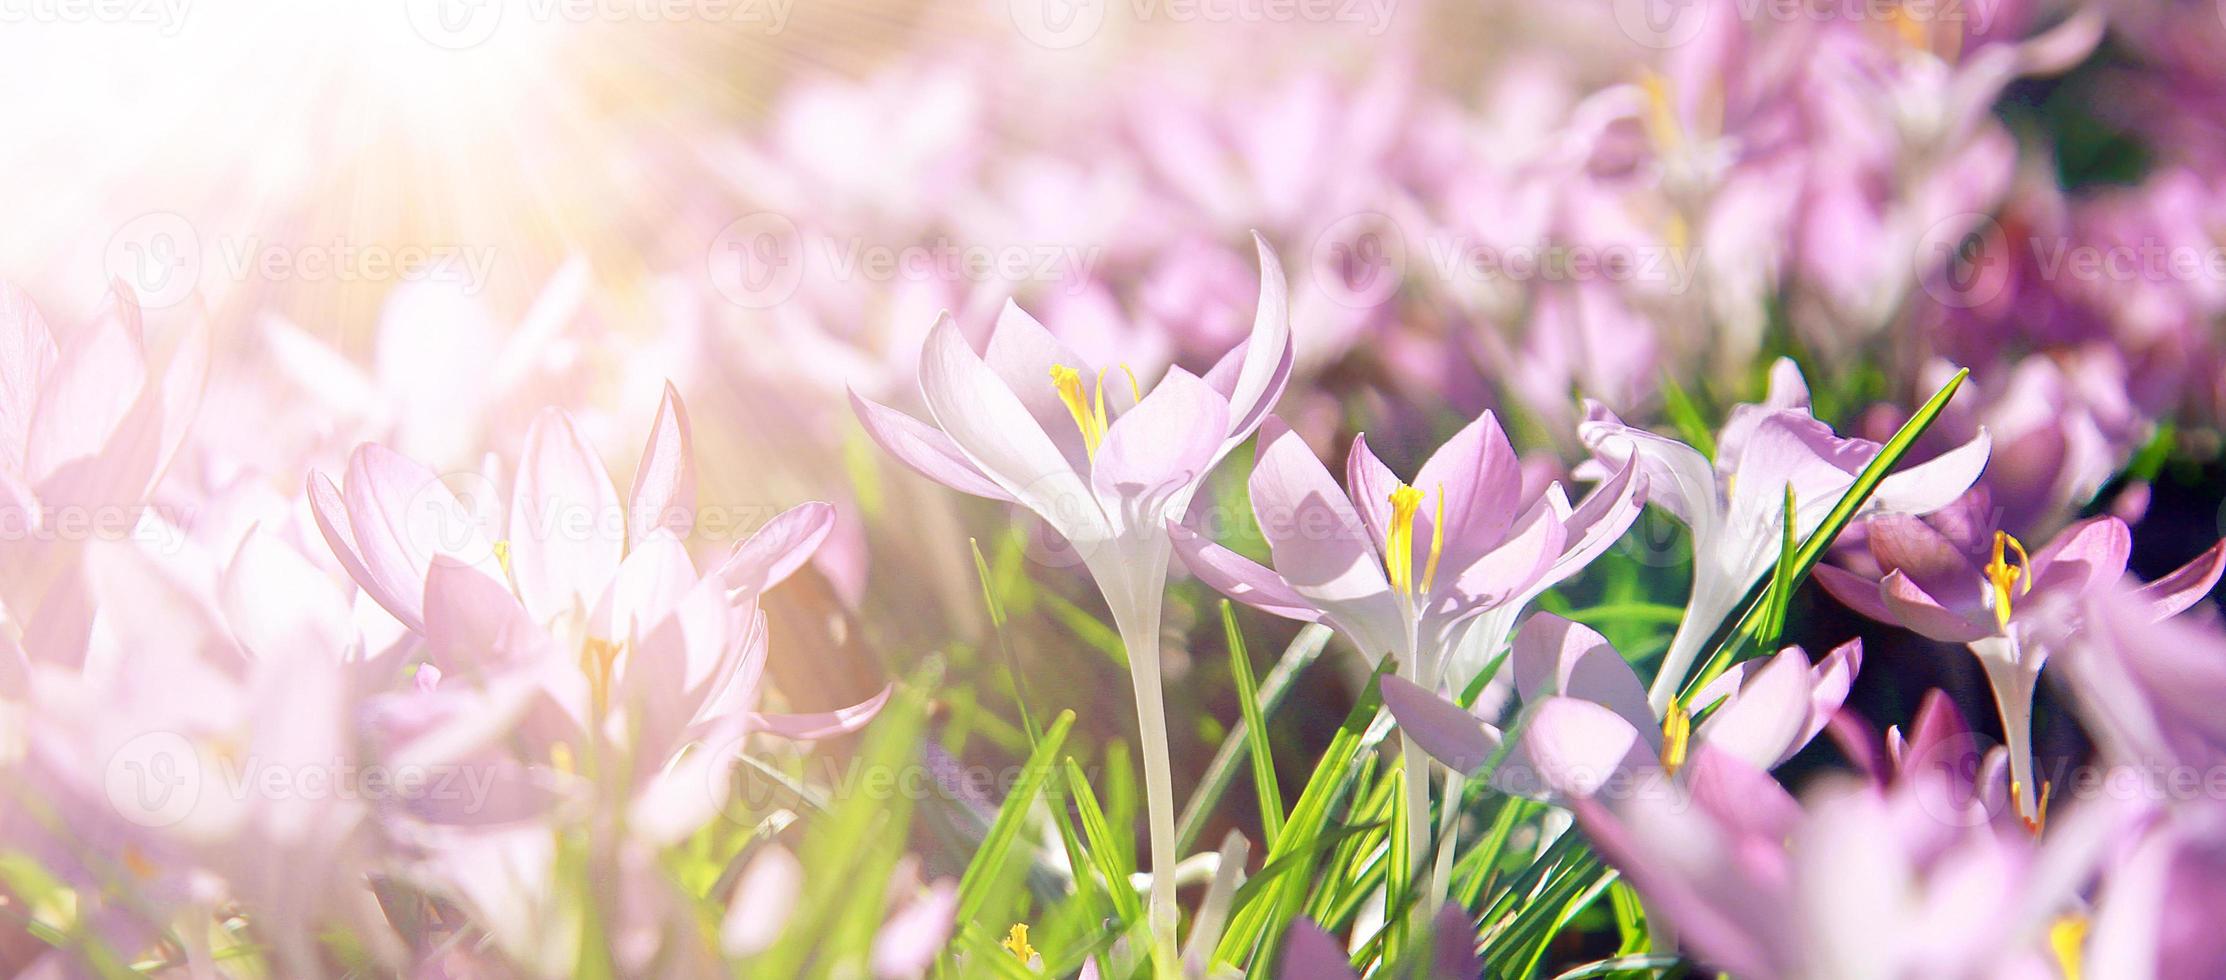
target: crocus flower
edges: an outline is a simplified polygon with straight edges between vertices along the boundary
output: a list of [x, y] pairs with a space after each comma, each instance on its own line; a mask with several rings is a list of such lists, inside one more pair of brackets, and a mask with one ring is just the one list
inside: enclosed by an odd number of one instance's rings
[[1147, 394], [1132, 376], [1107, 386], [1109, 367], [1088, 365], [1014, 304], [1006, 306], [984, 354], [976, 354], [947, 317], [931, 331], [922, 353], [919, 383], [934, 426], [853, 394], [853, 403], [865, 428], [884, 449], [933, 480], [974, 495], [1017, 502], [1031, 510], [1067, 540], [1096, 579], [1127, 647], [1143, 739], [1153, 858], [1152, 917], [1157, 948], [1171, 955], [1175, 930], [1173, 797], [1159, 670], [1159, 622], [1170, 546], [1166, 524], [1183, 514], [1210, 468], [1258, 428], [1290, 377], [1293, 356], [1284, 277], [1273, 251], [1255, 235], [1263, 279], [1252, 334], [1202, 377], [1174, 367]]
[[[2078, 960], [2078, 938], [2086, 926], [2079, 892], [2138, 810], [2106, 800], [2078, 809], [2042, 840], [1992, 822], [1964, 820], [1936, 809], [1942, 794], [1837, 782], [1822, 786], [1799, 804], [1766, 773], [1729, 753], [1701, 744], [1675, 776], [1657, 774], [1635, 791], [1576, 800], [1577, 823], [1605, 859], [1634, 887], [1698, 960], [1738, 977], [2047, 976]], [[1942, 768], [1926, 768], [1924, 779], [1954, 779]]]
[[[396, 753], [459, 752], [476, 741], [456, 735], [458, 725], [482, 717], [525, 719], [512, 740], [527, 746], [525, 763], [563, 772], [588, 753], [601, 754], [608, 800], [633, 804], [632, 821], [652, 837], [678, 837], [709, 816], [719, 803], [702, 792], [712, 767], [727, 764], [751, 731], [809, 740], [855, 730], [870, 720], [887, 693], [835, 712], [781, 717], [756, 710], [767, 639], [755, 598], [802, 566], [834, 520], [825, 504], [806, 504], [778, 516], [737, 546], [713, 574], [699, 574], [679, 537], [693, 522], [694, 464], [686, 408], [668, 387], [626, 507], [621, 510], [609, 476], [564, 412], [544, 412], [527, 435], [501, 548], [485, 541], [472, 517], [429, 469], [372, 443], [352, 457], [344, 492], [320, 474], [311, 480], [311, 501], [324, 537], [360, 586], [421, 638], [424, 662], [438, 674], [414, 690], [388, 696], [372, 718]], [[513, 765], [525, 784], [506, 787], [530, 795], [538, 784]], [[481, 741], [503, 733], [500, 724], [481, 724]], [[425, 814], [436, 821], [483, 815]]]
[[[1829, 592], [1855, 610], [1881, 622], [1898, 625], [1940, 642], [1966, 644], [1981, 662], [2000, 712], [2020, 814], [2037, 826], [2042, 815], [2033, 776], [2030, 729], [2033, 693], [2052, 644], [2034, 626], [2041, 616], [2055, 616], [2081, 596], [2120, 586], [2131, 545], [2129, 528], [2119, 518], [2103, 516], [2076, 524], [2030, 555], [2016, 537], [1993, 527], [1987, 493], [1975, 491], [1927, 520], [1887, 515], [1868, 522], [1868, 551], [1877, 568], [1868, 575], [1821, 565], [1814, 572]], [[2176, 615], [2203, 598], [2226, 567], [2226, 541], [2138, 593], [2154, 618]]]
[[[1875, 442], [1840, 437], [1810, 413], [1806, 385], [1792, 360], [1780, 359], [1772, 369], [1765, 402], [1735, 406], [1717, 437], [1714, 462], [1688, 445], [1627, 425], [1601, 406], [1592, 405], [1579, 432], [1599, 463], [1621, 467], [1636, 458], [1648, 482], [1648, 501], [1662, 507], [1691, 530], [1694, 576], [1686, 611], [1648, 694], [1657, 715], [1664, 712], [1710, 636], [1776, 561], [1784, 533], [1784, 499], [1789, 490], [1794, 497], [1797, 540], [1814, 532], [1880, 448]], [[1985, 463], [1991, 444], [1984, 430], [1972, 440], [1925, 463], [1903, 468], [1882, 480], [1860, 514], [1924, 514], [1951, 503], [1973, 483]]]
[[[1613, 779], [1628, 780], [1633, 774], [1656, 767], [1673, 770], [1701, 744], [1766, 770], [1783, 762], [1820, 733], [1845, 699], [1861, 660], [1860, 641], [1849, 641], [1812, 666], [1799, 646], [1738, 664], [1697, 693], [1691, 703], [1711, 709], [1696, 729], [1682, 710], [1673, 710], [1665, 722], [1656, 722], [1638, 677], [1604, 637], [1587, 627], [1548, 613], [1537, 613], [1516, 633], [1510, 656], [1514, 685], [1525, 709], [1510, 757], [1493, 775], [1496, 786], [1532, 797], [1560, 799], [1589, 795]], [[1443, 697], [1395, 676], [1382, 679], [1385, 702], [1404, 733], [1452, 770], [1469, 773], [1485, 764], [1504, 741], [1499, 729]]]
[[1512, 613], [1544, 590], [1578, 572], [1614, 542], [1637, 516], [1642, 483], [1633, 467], [1624, 467], [1576, 507], [1556, 482], [1524, 507], [1523, 468], [1492, 413], [1487, 412], [1466, 426], [1424, 463], [1411, 485], [1398, 477], [1357, 436], [1348, 460], [1346, 488], [1342, 490], [1304, 442], [1278, 419], [1265, 425], [1249, 487], [1256, 520], [1271, 549], [1274, 569], [1261, 566], [1181, 525], [1170, 525], [1178, 552], [1198, 577], [1241, 603], [1301, 621], [1327, 620], [1369, 659], [1397, 656], [1402, 675], [1428, 687], [1471, 680], [1439, 676], [1464, 624], [1490, 612]]

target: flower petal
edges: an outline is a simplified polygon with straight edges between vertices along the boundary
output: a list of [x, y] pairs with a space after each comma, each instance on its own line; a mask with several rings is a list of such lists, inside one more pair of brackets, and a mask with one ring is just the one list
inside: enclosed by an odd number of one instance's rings
[[853, 390], [850, 396], [855, 413], [871, 438], [891, 455], [925, 477], [957, 491], [994, 500], [1014, 502], [1012, 496], [978, 469], [944, 432], [910, 416], [860, 396]]
[[1991, 436], [1982, 428], [1973, 439], [1924, 463], [1903, 468], [1884, 477], [1864, 509], [1864, 513], [1926, 514], [1951, 504], [1971, 487], [1985, 467], [1991, 451]]
[[1304, 622], [1311, 622], [1321, 618], [1322, 612], [1298, 594], [1276, 572], [1208, 539], [1185, 526], [1169, 520], [1167, 527], [1174, 549], [1195, 576], [1225, 596], [1265, 612]]
[[2222, 569], [2226, 569], [2226, 541], [2220, 541], [2178, 569], [2136, 590], [2135, 595], [2139, 600], [2149, 603], [2159, 619], [2179, 614], [2205, 598], [2220, 579]]
[[367, 579], [360, 582], [381, 604], [414, 629], [422, 627], [422, 586], [434, 555], [448, 555], [486, 570], [494, 565], [493, 553], [477, 521], [432, 470], [383, 446], [366, 443], [353, 453], [343, 483], [342, 499]]
[[1255, 517], [1270, 547], [1275, 569], [1294, 592], [1332, 617], [1372, 661], [1388, 652], [1407, 653], [1403, 625], [1378, 553], [1352, 504], [1302, 439], [1273, 417], [1262, 428], [1261, 442], [1249, 484]]
[[872, 698], [852, 706], [825, 712], [793, 714], [757, 714], [753, 720], [753, 730], [793, 740], [817, 740], [851, 733], [863, 729], [886, 703], [893, 691], [893, 686], [886, 686]]
[[776, 516], [735, 547], [717, 571], [731, 589], [760, 593], [780, 583], [809, 561], [819, 546], [833, 530], [836, 517], [834, 507], [824, 502], [810, 501], [791, 508]]
[[1659, 745], [1654, 716], [1648, 705], [1646, 690], [1630, 666], [1602, 635], [1588, 627], [1542, 611], [1532, 616], [1513, 638], [1510, 655], [1516, 691], [1523, 701], [1530, 702], [1558, 694], [1602, 704], [1635, 728], [1650, 733], [1649, 745]]
[[507, 527], [510, 551], [510, 571], [527, 610], [541, 623], [584, 606], [608, 584], [625, 551], [625, 531], [618, 499], [606, 469], [566, 413], [550, 407], [537, 415], [526, 435], [513, 486]]
[[1170, 518], [1179, 517], [1220, 449], [1229, 409], [1221, 396], [1189, 372], [1173, 368], [1135, 408], [1113, 421], [1091, 467], [1091, 487], [1118, 530], [1141, 529], [1156, 534]]
[[[1055, 365], [1080, 371], [1085, 385], [1094, 387], [1100, 380], [1089, 363], [1051, 334], [1040, 322], [1009, 299], [1001, 310], [982, 357], [985, 363], [1004, 383], [1078, 471], [1089, 469], [1088, 451], [1081, 433], [1055, 386], [1051, 372]], [[1125, 387], [1125, 379], [1114, 382], [1116, 391]]]
[[628, 502], [627, 543], [645, 541], [655, 529], [663, 528], [684, 541], [694, 527], [697, 476], [693, 455], [691, 426], [685, 406], [674, 386], [668, 381], [635, 475]]
[[2116, 584], [2124, 576], [2131, 549], [2131, 534], [2127, 525], [2116, 517], [2102, 516], [2077, 523], [2061, 532], [2045, 546], [2032, 554], [2031, 585], [2033, 590], [2079, 595]]
[[1402, 677], [1387, 674], [1379, 682], [1385, 706], [1391, 713], [1404, 737], [1411, 739], [1433, 758], [1458, 774], [1474, 773], [1488, 763], [1501, 744], [1500, 734], [1478, 718], [1450, 702]]
[[969, 347], [947, 316], [932, 329], [923, 350], [920, 374], [921, 390], [937, 423], [977, 470], [1043, 519], [1084, 553], [1110, 536], [1110, 526], [1083, 479], [1016, 396]]
[[1980, 625], [1978, 615], [1992, 616], [1991, 612], [1967, 616], [1948, 609], [1906, 576], [1897, 571], [1889, 573], [1881, 582], [1881, 601], [1899, 625], [1932, 639], [1952, 643], [1966, 643], [1995, 633], [1992, 622]]

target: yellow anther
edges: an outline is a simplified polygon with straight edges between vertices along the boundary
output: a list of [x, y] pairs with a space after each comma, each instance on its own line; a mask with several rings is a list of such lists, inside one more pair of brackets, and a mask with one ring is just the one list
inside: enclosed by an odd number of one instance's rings
[[492, 543], [493, 554], [506, 578], [512, 574], [511, 563], [511, 544], [506, 538]]
[[1401, 484], [1386, 498], [1394, 510], [1385, 534], [1384, 560], [1390, 584], [1395, 593], [1404, 597], [1413, 595], [1413, 524], [1424, 495], [1413, 487]]
[[1055, 364], [1050, 368], [1050, 374], [1061, 400], [1072, 416], [1085, 442], [1086, 452], [1092, 455], [1102, 441], [1108, 426], [1108, 418], [1103, 387], [1104, 371], [1100, 371], [1094, 386], [1094, 392], [1086, 391], [1080, 372], [1065, 365]]
[[[2037, 837], [2044, 831], [2052, 784], [2044, 779], [2033, 813], [2025, 813], [2019, 803], [2019, 819], [2028, 832]], [[2022, 799], [2022, 783], [2013, 779], [2010, 785], [2010, 794], [2013, 801]]]
[[126, 843], [120, 856], [123, 864], [133, 875], [143, 880], [150, 880], [157, 875], [159, 868], [134, 844]]
[[2081, 953], [2091, 925], [2085, 915], [2067, 914], [2056, 919], [2049, 929], [2048, 942], [2062, 976], [2067, 980], [2081, 980]]
[[1030, 962], [1039, 952], [1030, 944], [1028, 938], [1029, 926], [1024, 923], [1014, 923], [1007, 936], [1001, 942], [1001, 946], [1023, 964]]
[[1672, 700], [1663, 719], [1663, 742], [1661, 757], [1665, 772], [1674, 776], [1684, 764], [1688, 756], [1692, 727], [1690, 714], [1677, 701]]
[[[1991, 585], [1994, 610], [1999, 626], [2006, 629], [2012, 614], [2012, 585], [2017, 586], [2017, 594], [2022, 595], [2030, 592], [2032, 584], [2030, 572], [2030, 559], [2023, 545], [2014, 537], [2002, 531], [1996, 531], [1993, 542], [1991, 559], [1982, 571]], [[2014, 566], [2008, 562], [2006, 554], [2013, 550], [2018, 560]]]
[[1126, 376], [1132, 391], [1133, 401], [1140, 402], [1144, 399], [1140, 384], [1134, 372], [1126, 364], [1122, 364], [1121, 368]]
[[582, 644], [580, 659], [580, 668], [589, 681], [592, 702], [598, 715], [607, 712], [612, 682], [613, 667], [623, 648], [620, 643], [590, 636]]
[[1648, 70], [1642, 75], [1639, 84], [1646, 97], [1647, 111], [1644, 122], [1648, 135], [1656, 148], [1664, 151], [1676, 149], [1682, 143], [1682, 129], [1677, 119], [1668, 80], [1665, 76]]
[[557, 742], [549, 748], [550, 766], [559, 772], [568, 775], [575, 775], [578, 771], [574, 754], [569, 744], [564, 742]]

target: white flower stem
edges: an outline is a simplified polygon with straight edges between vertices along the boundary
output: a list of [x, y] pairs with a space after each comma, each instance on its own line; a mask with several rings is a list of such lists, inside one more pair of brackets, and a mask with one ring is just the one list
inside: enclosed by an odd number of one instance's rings
[[1686, 680], [1704, 644], [1714, 633], [1729, 610], [1714, 596], [1715, 590], [1706, 587], [1696, 574], [1693, 596], [1662, 660], [1661, 665], [1649, 689], [1649, 705], [1657, 717], [1662, 717]]
[[1996, 703], [2004, 735], [2018, 814], [2028, 820], [2038, 820], [2031, 743], [2032, 706], [2038, 674], [2037, 666], [2029, 668], [2023, 663], [2020, 644], [2014, 636], [2002, 636], [1981, 639], [1968, 644], [1981, 663]]
[[1108, 592], [1109, 605], [1124, 643], [1136, 701], [1148, 816], [1151, 883], [1147, 916], [1153, 941], [1153, 958], [1159, 972], [1178, 969], [1176, 944], [1179, 914], [1176, 898], [1176, 834], [1170, 751], [1161, 678], [1160, 629], [1164, 582], [1156, 580], [1124, 597]]

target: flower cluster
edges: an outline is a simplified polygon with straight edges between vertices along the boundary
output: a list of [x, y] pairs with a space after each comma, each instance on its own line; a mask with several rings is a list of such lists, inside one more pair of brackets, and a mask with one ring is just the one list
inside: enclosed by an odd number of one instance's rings
[[[665, 199], [567, 204], [548, 223], [608, 233], [549, 256], [506, 254], [507, 294], [421, 277], [382, 287], [363, 322], [295, 294], [122, 276], [95, 298], [32, 277], [0, 293], [0, 974], [33, 976], [1517, 976], [1719, 971], [1735, 976], [2211, 976], [2226, 959], [2226, 750], [2220, 458], [2226, 435], [2225, 19], [2202, 5], [1913, 4], [1545, 4], [1388, 8], [1361, 39], [1327, 9], [1148, 5], [1092, 15], [1217, 19], [1140, 37], [1010, 12], [1020, 34], [941, 31], [854, 77], [798, 71], [749, 114], [610, 134], [609, 160], [678, 190]], [[148, 242], [108, 243], [145, 273]]]

